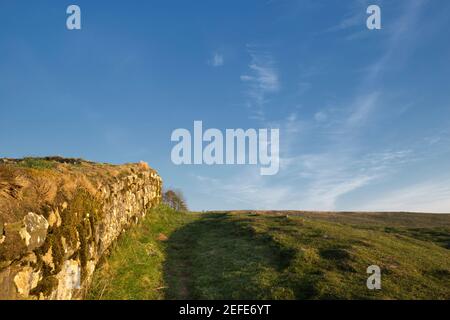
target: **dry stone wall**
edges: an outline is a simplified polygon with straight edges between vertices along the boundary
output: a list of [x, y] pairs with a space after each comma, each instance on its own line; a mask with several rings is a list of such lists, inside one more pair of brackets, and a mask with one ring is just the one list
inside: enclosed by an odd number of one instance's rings
[[162, 181], [159, 175], [144, 163], [117, 166], [87, 162], [80, 160], [53, 158], [35, 160], [0, 160], [0, 299], [80, 299], [84, 297], [98, 261], [111, 245], [131, 224], [136, 223], [153, 207], [159, 204], [161, 200]]

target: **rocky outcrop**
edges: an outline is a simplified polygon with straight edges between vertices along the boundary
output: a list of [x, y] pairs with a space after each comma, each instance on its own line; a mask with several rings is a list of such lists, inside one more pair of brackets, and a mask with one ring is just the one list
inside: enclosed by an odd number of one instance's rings
[[76, 159], [46, 158], [47, 159], [0, 160], [0, 299], [78, 299], [83, 297], [90, 283], [92, 275], [99, 260], [117, 238], [132, 224], [137, 222], [154, 206], [160, 203], [162, 182], [158, 174], [144, 163], [117, 166], [104, 164], [97, 164]]

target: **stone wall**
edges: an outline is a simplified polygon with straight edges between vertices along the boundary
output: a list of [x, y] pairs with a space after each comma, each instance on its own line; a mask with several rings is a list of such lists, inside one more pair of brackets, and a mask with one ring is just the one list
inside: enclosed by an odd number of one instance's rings
[[80, 160], [47, 158], [27, 160], [0, 160], [0, 299], [80, 299], [84, 297], [98, 261], [122, 232], [145, 215], [151, 207], [160, 203], [162, 182], [158, 174], [144, 163], [117, 166], [93, 163]]

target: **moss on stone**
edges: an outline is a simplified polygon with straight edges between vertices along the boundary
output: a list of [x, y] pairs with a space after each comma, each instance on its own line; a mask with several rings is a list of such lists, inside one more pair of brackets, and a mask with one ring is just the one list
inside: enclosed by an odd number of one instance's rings
[[58, 284], [58, 279], [54, 276], [44, 277], [38, 284], [37, 287], [31, 290], [30, 294], [34, 295], [38, 295], [41, 293], [46, 297], [50, 296], [53, 291], [57, 288]]
[[[62, 270], [64, 262], [66, 259], [66, 252], [63, 243], [62, 238], [64, 238], [67, 246], [76, 249], [73, 255], [78, 257], [81, 265], [81, 276], [83, 281], [87, 274], [86, 268], [89, 258], [89, 242], [92, 241], [92, 234], [96, 224], [100, 221], [102, 214], [101, 205], [94, 195], [90, 194], [86, 189], [78, 188], [71, 200], [67, 198], [68, 207], [60, 212], [62, 223], [60, 227], [52, 227], [44, 244], [36, 251], [38, 258], [37, 264], [42, 268], [43, 274], [42, 286], [38, 287], [43, 289], [48, 290], [54, 282], [53, 278]], [[51, 247], [54, 267], [53, 269], [42, 261], [42, 257]]]

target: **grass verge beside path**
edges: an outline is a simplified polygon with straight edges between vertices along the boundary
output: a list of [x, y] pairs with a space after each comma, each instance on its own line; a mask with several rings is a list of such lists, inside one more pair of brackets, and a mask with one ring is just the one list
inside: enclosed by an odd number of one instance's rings
[[95, 272], [93, 281], [87, 299], [138, 300], [155, 300], [164, 299], [167, 288], [163, 276], [163, 266], [166, 256], [168, 242], [164, 237], [169, 237], [173, 231], [185, 225], [198, 219], [198, 215], [177, 212], [166, 207], [162, 206], [150, 211], [142, 221], [122, 235], [111, 250], [109, 257], [105, 257]]

